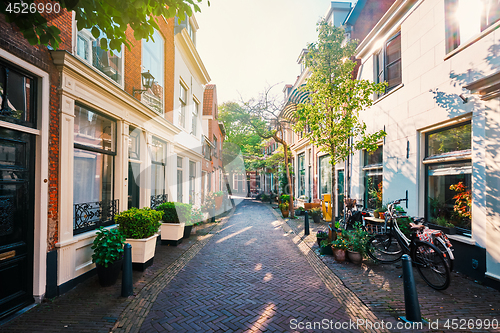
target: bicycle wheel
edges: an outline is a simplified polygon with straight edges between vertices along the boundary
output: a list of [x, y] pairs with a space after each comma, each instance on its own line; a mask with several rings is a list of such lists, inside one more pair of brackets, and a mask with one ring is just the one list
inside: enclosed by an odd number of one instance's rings
[[411, 257], [417, 268], [420, 275], [427, 284], [434, 289], [439, 290], [444, 290], [449, 286], [451, 277], [449, 267], [444, 258], [440, 250], [435, 246], [427, 242], [417, 241], [413, 249]]
[[434, 243], [435, 246], [441, 251], [444, 258], [449, 267], [450, 273], [453, 269], [454, 265], [454, 257], [451, 249], [447, 246], [442, 238], [438, 237], [436, 237]]
[[398, 261], [402, 257], [403, 252], [396, 238], [390, 234], [383, 234], [379, 235], [376, 235], [370, 238], [367, 243], [366, 248], [368, 254], [373, 260], [384, 263], [392, 263]]

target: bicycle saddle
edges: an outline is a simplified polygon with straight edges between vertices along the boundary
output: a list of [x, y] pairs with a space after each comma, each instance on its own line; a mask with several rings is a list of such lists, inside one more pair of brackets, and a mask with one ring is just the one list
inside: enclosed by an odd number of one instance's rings
[[425, 226], [420, 224], [409, 223], [411, 229], [414, 230], [421, 230], [425, 229]]

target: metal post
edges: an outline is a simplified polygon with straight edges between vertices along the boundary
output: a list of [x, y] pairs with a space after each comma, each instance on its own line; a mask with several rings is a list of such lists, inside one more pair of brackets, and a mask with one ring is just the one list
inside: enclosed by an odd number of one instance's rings
[[133, 290], [132, 267], [132, 259], [131, 252], [132, 246], [127, 242], [124, 247], [124, 255], [122, 273], [122, 282], [121, 297], [127, 297], [133, 295]]
[[310, 234], [309, 225], [309, 219], [308, 212], [306, 209], [305, 214], [305, 222], [304, 231], [304, 235], [306, 235], [306, 236]]
[[406, 322], [423, 322], [421, 315], [416, 287], [413, 273], [412, 268], [412, 261], [409, 255], [406, 254], [402, 256], [402, 263], [404, 283], [404, 287], [405, 309], [406, 317], [402, 316], [399, 318]]

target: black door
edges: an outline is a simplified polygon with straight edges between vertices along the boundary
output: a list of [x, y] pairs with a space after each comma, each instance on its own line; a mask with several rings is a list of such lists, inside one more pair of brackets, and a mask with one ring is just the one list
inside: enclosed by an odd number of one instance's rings
[[7, 129], [0, 128], [0, 318], [4, 317], [33, 302], [33, 247], [34, 213], [34, 157], [35, 141], [34, 135]]

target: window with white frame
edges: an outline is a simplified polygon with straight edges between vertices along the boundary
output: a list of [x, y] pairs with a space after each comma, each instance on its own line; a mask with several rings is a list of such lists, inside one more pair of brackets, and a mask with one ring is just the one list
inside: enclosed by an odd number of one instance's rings
[[162, 37], [156, 29], [151, 40], [142, 40], [142, 72], [149, 72], [155, 79], [151, 88], [147, 89], [141, 96], [141, 101], [158, 114], [163, 115], [164, 111], [164, 42]]
[[189, 203], [193, 205], [195, 202], [195, 187], [196, 169], [196, 163], [192, 161], [189, 161]]
[[383, 183], [383, 146], [381, 145], [373, 152], [363, 151], [363, 165], [364, 183], [365, 191], [364, 196], [365, 208], [374, 209], [382, 207]]
[[426, 185], [426, 219], [440, 225], [457, 227], [459, 233], [470, 236], [471, 224], [472, 183], [471, 140], [471, 123], [467, 122], [426, 134], [426, 150], [423, 162], [425, 166], [427, 180]]
[[298, 155], [298, 174], [299, 172], [298, 179], [298, 192], [299, 196], [304, 196], [305, 194], [305, 186], [306, 188], [305, 179], [305, 153], [302, 153]]
[[194, 134], [192, 135], [197, 136], [197, 129], [199, 110], [199, 103], [194, 99], [193, 98], [193, 102], [192, 121], [192, 125], [191, 134]]
[[183, 202], [183, 158], [181, 157], [177, 157], [177, 202]]
[[446, 53], [450, 52], [466, 42], [496, 22], [500, 20], [500, 2], [497, 0], [445, 0], [445, 16], [446, 38]]
[[119, 84], [123, 84], [123, 52], [114, 50], [103, 50], [100, 46], [100, 40], [107, 37], [97, 28], [100, 36], [94, 37], [90, 30], [84, 29], [80, 30], [77, 34], [76, 49], [76, 54], [108, 77]]
[[[166, 142], [159, 139], [153, 137], [152, 142], [150, 146], [151, 162], [151, 195], [156, 197], [165, 194], [165, 180], [166, 164], [165, 160], [166, 152]], [[154, 200], [154, 198], [151, 199]]]
[[319, 157], [319, 191], [320, 197], [321, 199], [323, 194], [330, 194], [331, 192], [331, 182], [332, 184], [331, 172], [330, 155], [326, 155]]
[[185, 125], [186, 112], [187, 104], [187, 89], [181, 82], [180, 85], [180, 93], [179, 97], [180, 105], [178, 122], [179, 126], [183, 127], [184, 129]]
[[401, 33], [397, 32], [386, 41], [382, 49], [374, 55], [375, 83], [387, 82], [387, 86], [385, 92], [376, 97], [379, 97], [402, 83], [401, 47]]

